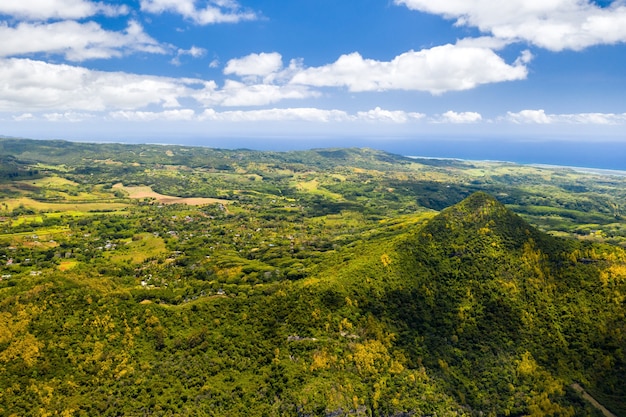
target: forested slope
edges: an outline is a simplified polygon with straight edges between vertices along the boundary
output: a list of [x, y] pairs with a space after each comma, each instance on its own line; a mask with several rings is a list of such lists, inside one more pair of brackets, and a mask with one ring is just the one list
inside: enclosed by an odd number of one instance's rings
[[[616, 246], [559, 239], [538, 231], [487, 194], [477, 193], [426, 221], [420, 215], [376, 234], [369, 230], [352, 242], [318, 255], [304, 278], [225, 286], [216, 292], [199, 281], [187, 281], [204, 292], [184, 300], [176, 297], [176, 279], [158, 289], [137, 285], [143, 266], [137, 264], [134, 278], [122, 269], [113, 274], [104, 269], [44, 270], [40, 275], [26, 276], [0, 289], [0, 415], [210, 415], [274, 416], [545, 415], [594, 415], [598, 414], [569, 387], [576, 380], [614, 413], [626, 416], [625, 357], [626, 253]], [[175, 269], [194, 276], [192, 261]]]

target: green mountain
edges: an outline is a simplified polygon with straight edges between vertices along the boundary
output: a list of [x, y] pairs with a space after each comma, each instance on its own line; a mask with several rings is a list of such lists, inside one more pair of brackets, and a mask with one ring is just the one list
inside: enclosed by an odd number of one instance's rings
[[444, 211], [399, 245], [398, 277], [410, 277], [411, 290], [398, 292], [399, 301], [384, 311], [400, 312], [401, 316], [390, 316], [394, 323], [405, 322], [406, 346], [411, 347], [410, 337], [421, 337], [425, 346], [423, 361], [432, 369], [441, 368], [438, 372], [446, 382], [446, 386], [474, 408], [497, 414], [567, 413], [568, 385], [573, 381], [581, 381], [617, 413], [624, 414], [624, 405], [619, 398], [626, 398], [624, 348], [624, 252], [611, 247], [585, 244], [571, 240], [561, 240], [539, 232], [488, 195], [478, 192], [460, 203]]
[[[626, 320], [626, 251], [615, 246], [555, 238], [537, 230], [489, 195], [479, 191], [426, 221], [419, 215], [363, 232], [358, 239], [316, 256], [305, 277], [232, 285], [228, 274], [242, 273], [245, 279], [279, 273], [274, 269], [255, 270], [257, 249], [245, 265], [233, 255], [211, 271], [202, 269], [189, 252], [164, 260], [145, 258], [133, 269], [81, 261], [95, 266], [61, 271], [50, 268], [0, 286], [0, 415], [111, 415], [281, 416], [558, 415], [600, 415], [571, 385], [577, 382], [614, 414], [626, 417]], [[167, 285], [136, 284], [150, 272], [149, 283], [167, 277]], [[194, 247], [208, 263], [212, 248]], [[137, 235], [127, 244], [142, 242]], [[292, 248], [292, 257], [303, 255]]]

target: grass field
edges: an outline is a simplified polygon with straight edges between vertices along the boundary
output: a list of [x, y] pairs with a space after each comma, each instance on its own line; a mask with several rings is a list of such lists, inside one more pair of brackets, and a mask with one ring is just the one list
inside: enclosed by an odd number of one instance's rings
[[210, 198], [186, 198], [164, 195], [153, 191], [151, 187], [147, 186], [124, 186], [121, 184], [116, 184], [112, 188], [126, 192], [131, 199], [153, 199], [162, 204], [184, 204], [196, 206], [210, 204], [230, 204], [229, 200]]
[[79, 184], [73, 181], [63, 178], [56, 176], [47, 177], [31, 180], [26, 180], [16, 181], [16, 183], [24, 183], [32, 185], [38, 187], [61, 188], [69, 186], [74, 187], [78, 186]]
[[24, 244], [28, 246], [33, 242], [48, 247], [52, 247], [56, 246], [56, 243], [48, 241], [59, 235], [69, 233], [70, 231], [69, 227], [63, 226], [55, 226], [53, 227], [39, 228], [35, 231], [19, 232], [4, 234], [0, 234], [0, 241], [10, 241], [16, 244]]
[[137, 235], [136, 235], [124, 245], [120, 247], [115, 251], [106, 253], [106, 255], [111, 261], [120, 262], [129, 261], [134, 264], [140, 264], [152, 257], [156, 257], [167, 252], [166, 246], [162, 238], [156, 237], [149, 233], [142, 233]]
[[316, 178], [308, 181], [300, 181], [295, 184], [295, 188], [302, 191], [312, 194], [320, 195], [326, 197], [336, 200], [342, 200], [343, 196], [339, 194], [329, 191], [323, 188], [320, 188], [320, 181]]
[[122, 210], [128, 207], [130, 205], [124, 203], [108, 202], [45, 202], [39, 201], [26, 197], [22, 197], [18, 198], [11, 198], [4, 201], [9, 211], [11, 211], [19, 207], [23, 207], [29, 209], [42, 212], [101, 212]]

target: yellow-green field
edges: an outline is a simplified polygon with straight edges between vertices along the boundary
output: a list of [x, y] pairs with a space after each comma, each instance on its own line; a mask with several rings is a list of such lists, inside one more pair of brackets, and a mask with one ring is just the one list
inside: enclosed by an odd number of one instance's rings
[[70, 180], [61, 177], [55, 176], [46, 177], [32, 180], [26, 180], [14, 181], [17, 183], [26, 183], [38, 187], [61, 188], [69, 186], [74, 187], [78, 186], [79, 184]]
[[162, 204], [184, 204], [197, 206], [211, 204], [230, 204], [229, 200], [210, 198], [187, 198], [163, 195], [153, 191], [150, 186], [125, 186], [121, 184], [117, 184], [112, 187], [117, 190], [120, 190], [128, 194], [129, 198], [134, 199], [146, 199], [144, 198], [153, 199]]
[[41, 212], [90, 212], [123, 210], [129, 206], [128, 204], [115, 202], [57, 202], [42, 202], [26, 197], [22, 197], [20, 198], [11, 198], [3, 201], [6, 205], [9, 211], [13, 210], [21, 206], [25, 208]]
[[139, 264], [144, 263], [147, 259], [168, 253], [165, 244], [162, 238], [153, 235], [149, 233], [142, 233], [137, 235], [136, 235], [124, 245], [119, 247], [114, 251], [106, 252], [106, 256], [112, 261], [119, 262], [128, 261], [134, 264]]
[[316, 178], [306, 181], [299, 181], [295, 183], [295, 188], [301, 191], [304, 191], [308, 193], [313, 194], [324, 196], [336, 200], [340, 200], [344, 197], [340, 194], [334, 193], [330, 191], [320, 187], [320, 181]]
[[70, 232], [69, 227], [63, 226], [52, 226], [54, 227], [39, 228], [35, 231], [22, 232], [18, 232], [6, 234], [0, 234], [0, 240], [4, 241], [9, 240], [11, 241], [13, 245], [38, 246], [53, 247], [57, 246], [57, 242], [51, 242], [51, 240], [60, 235], [65, 234]]

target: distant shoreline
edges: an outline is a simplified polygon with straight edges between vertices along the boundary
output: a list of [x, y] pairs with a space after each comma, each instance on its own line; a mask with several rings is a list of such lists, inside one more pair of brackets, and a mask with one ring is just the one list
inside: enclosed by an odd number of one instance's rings
[[[600, 144], [596, 142], [593, 146], [587, 142], [576, 147], [564, 147], [562, 142], [549, 142], [497, 141], [488, 139], [467, 141], [457, 140], [433, 141], [423, 141], [409, 147], [405, 143], [400, 147], [392, 142], [379, 142], [348, 140], [339, 147], [335, 141], [324, 141], [304, 146], [295, 146], [293, 141], [287, 144], [279, 140], [260, 143], [252, 139], [239, 138], [230, 143], [209, 143], [205, 140], [182, 140], [169, 142], [108, 140], [86, 140], [58, 139], [65, 142], [99, 144], [145, 145], [195, 147], [232, 150], [243, 149], [258, 151], [283, 152], [333, 148], [370, 148], [415, 159], [451, 160], [464, 161], [506, 163], [555, 169], [569, 169], [579, 172], [598, 175], [626, 177], [626, 163], [621, 159], [626, 151], [626, 144], [613, 142]], [[34, 139], [0, 135], [0, 139], [8, 139], [42, 141], [50, 141], [50, 139]], [[459, 156], [433, 156], [440, 153]], [[420, 155], [424, 153], [431, 156]]]
[[529, 164], [536, 167], [557, 168], [561, 168], [570, 169], [578, 172], [598, 174], [598, 175], [621, 176], [626, 176], [626, 171], [622, 170], [607, 169], [595, 168], [579, 167], [571, 166], [553, 165], [545, 164]]
[[626, 170], [621, 170], [598, 168], [551, 164], [527, 163], [502, 160], [480, 159], [468, 159], [452, 157], [439, 157], [427, 156], [405, 155], [405, 157], [413, 159], [451, 160], [454, 161], [475, 162], [498, 163], [505, 163], [529, 166], [540, 168], [557, 169], [567, 169], [583, 173], [611, 176], [622, 176], [626, 177]]

